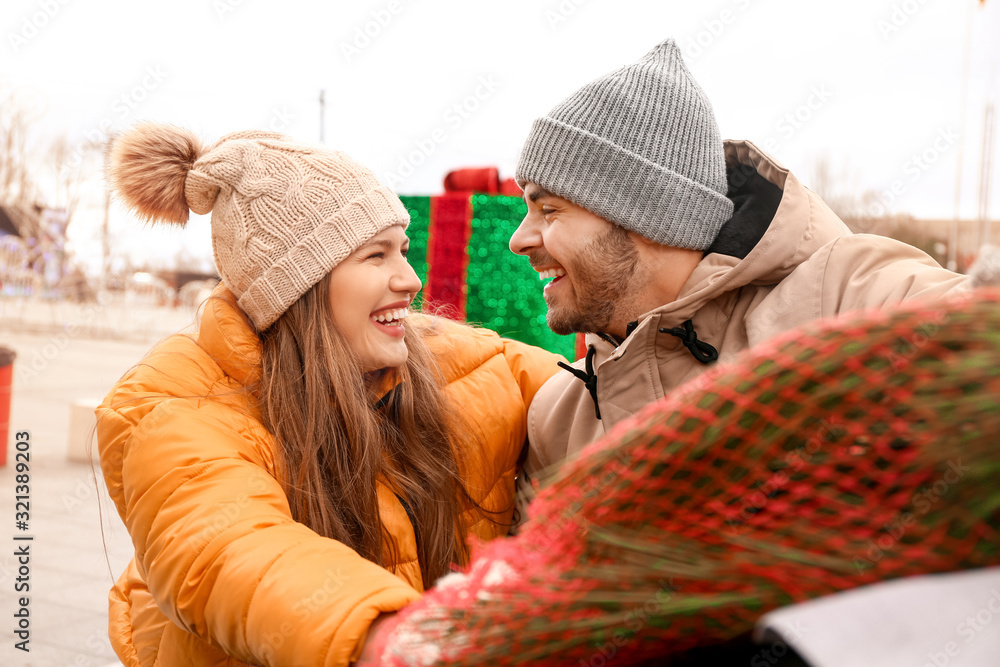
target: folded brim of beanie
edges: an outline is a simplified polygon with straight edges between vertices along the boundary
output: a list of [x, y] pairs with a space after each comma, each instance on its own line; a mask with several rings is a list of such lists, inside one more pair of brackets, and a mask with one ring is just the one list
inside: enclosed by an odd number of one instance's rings
[[589, 132], [547, 117], [536, 120], [522, 152], [516, 172], [517, 183], [523, 188], [525, 183], [533, 182], [551, 193], [571, 201], [606, 219], [658, 243], [677, 247], [704, 250], [713, 242], [722, 226], [732, 216], [733, 204], [726, 196]]
[[352, 200], [299, 241], [268, 268], [260, 277], [253, 281], [238, 301], [239, 306], [250, 317], [258, 331], [263, 331], [297, 300], [345, 258], [377, 234], [394, 225], [408, 226], [409, 220], [408, 211], [396, 195], [386, 187], [380, 186]]

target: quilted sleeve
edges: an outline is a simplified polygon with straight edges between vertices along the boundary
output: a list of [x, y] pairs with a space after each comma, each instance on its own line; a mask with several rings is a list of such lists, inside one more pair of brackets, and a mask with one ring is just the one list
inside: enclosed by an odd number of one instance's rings
[[547, 380], [560, 370], [557, 364], [560, 361], [565, 361], [563, 357], [540, 348], [510, 339], [503, 339], [504, 348], [503, 354], [519, 387], [526, 409], [537, 392]]
[[826, 317], [860, 309], [878, 308], [916, 299], [932, 300], [957, 294], [970, 289], [969, 277], [946, 270], [921, 250], [896, 240], [872, 235], [859, 234], [839, 239], [821, 250], [827, 254], [822, 278], [821, 315]]
[[244, 661], [261, 665], [345, 665], [357, 656], [370, 624], [382, 612], [397, 611], [419, 597], [419, 593], [395, 575], [362, 557], [342, 543], [324, 538], [292, 519], [285, 494], [264, 460], [265, 446], [249, 421], [236, 425], [232, 409], [202, 401], [171, 399], [161, 404], [141, 420], [123, 447], [121, 458], [122, 511], [136, 550], [136, 562], [158, 606], [174, 623]]

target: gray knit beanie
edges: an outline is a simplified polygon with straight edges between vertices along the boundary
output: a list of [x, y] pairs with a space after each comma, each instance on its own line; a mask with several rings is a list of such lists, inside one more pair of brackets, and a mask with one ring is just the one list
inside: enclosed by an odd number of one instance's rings
[[727, 184], [723, 144], [709, 101], [684, 64], [676, 43], [669, 38], [636, 62], [589, 83], [555, 107], [548, 115], [535, 121], [521, 153], [515, 176], [519, 187], [530, 181], [656, 243], [704, 251], [712, 244], [723, 224], [732, 216], [733, 204], [726, 196]]

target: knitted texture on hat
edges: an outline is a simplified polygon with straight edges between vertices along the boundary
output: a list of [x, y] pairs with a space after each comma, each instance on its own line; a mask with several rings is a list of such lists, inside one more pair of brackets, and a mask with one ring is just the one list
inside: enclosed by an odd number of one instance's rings
[[667, 39], [638, 61], [591, 82], [556, 106], [548, 115], [535, 121], [523, 148], [515, 174], [519, 186], [532, 181], [553, 194], [569, 200], [614, 223], [661, 244], [700, 250], [708, 249], [734, 208], [728, 197], [723, 145], [710, 103], [685, 66], [675, 41]]
[[211, 213], [213, 253], [219, 273], [259, 332], [265, 329], [348, 255], [389, 226], [409, 224], [409, 214], [398, 198], [369, 171], [344, 153], [297, 143], [278, 133], [253, 131], [229, 134], [204, 151], [193, 135], [176, 127], [147, 123], [127, 131], [111, 145], [109, 172], [111, 184], [129, 205], [146, 219], [182, 223], [187, 221], [187, 208], [199, 214]]
[[[264, 329], [348, 255], [384, 229], [396, 224], [407, 226], [409, 219], [406, 209], [391, 191], [380, 185], [372, 173], [345, 154], [293, 143], [286, 138], [264, 133], [240, 134], [226, 136], [195, 163], [185, 185], [186, 196], [196, 214], [212, 210], [213, 251], [219, 272], [259, 331]], [[214, 206], [196, 207], [200, 194], [217, 189]]]

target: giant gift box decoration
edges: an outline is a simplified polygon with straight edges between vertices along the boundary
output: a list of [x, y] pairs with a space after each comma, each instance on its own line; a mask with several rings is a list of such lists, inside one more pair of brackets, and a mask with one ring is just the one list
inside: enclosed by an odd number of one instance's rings
[[526, 257], [516, 255], [508, 249], [509, 238], [525, 215], [526, 207], [521, 197], [455, 192], [448, 192], [438, 196], [401, 196], [412, 218], [407, 233], [411, 240], [408, 259], [424, 283], [423, 300], [425, 309], [497, 331], [501, 335], [542, 347], [571, 359], [575, 358], [576, 337], [555, 335], [546, 325], [546, 306], [537, 273], [532, 269]]

